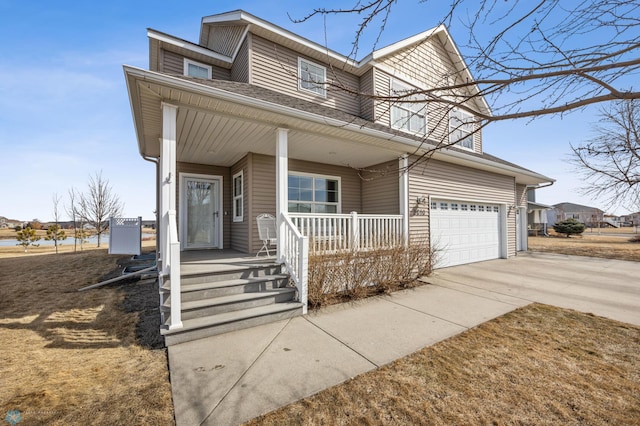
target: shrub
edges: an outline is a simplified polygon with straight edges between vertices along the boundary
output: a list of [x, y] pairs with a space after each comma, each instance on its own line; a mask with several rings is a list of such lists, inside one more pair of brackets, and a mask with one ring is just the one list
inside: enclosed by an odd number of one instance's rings
[[632, 237], [627, 241], [634, 243], [640, 243], [640, 235], [636, 235]]
[[413, 241], [406, 246], [400, 243], [364, 251], [347, 250], [328, 254], [318, 253], [312, 253], [309, 258], [308, 281], [308, 300], [310, 308], [317, 308], [321, 306], [368, 297], [377, 294], [386, 293], [414, 286], [418, 277], [431, 275], [435, 263], [434, 252], [429, 245], [426, 239]]
[[585, 225], [573, 218], [570, 218], [563, 221], [555, 223], [553, 226], [554, 231], [560, 234], [565, 234], [568, 238], [573, 234], [582, 234], [585, 229]]

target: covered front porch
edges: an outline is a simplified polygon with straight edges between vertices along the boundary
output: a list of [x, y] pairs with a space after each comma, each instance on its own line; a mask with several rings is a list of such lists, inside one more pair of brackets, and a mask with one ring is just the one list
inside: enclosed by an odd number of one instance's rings
[[[268, 213], [275, 217], [277, 230], [274, 261], [295, 285], [295, 299], [306, 313], [306, 269], [310, 251], [360, 250], [407, 241], [409, 225], [406, 145], [393, 141], [389, 134], [337, 119], [252, 98], [218, 88], [131, 68], [127, 75], [134, 114], [145, 134], [139, 134], [140, 151], [148, 158], [157, 159], [159, 280], [167, 330], [182, 328], [182, 279], [189, 269], [224, 265], [218, 250], [234, 249], [239, 253], [255, 254], [261, 246], [256, 219], [257, 214]], [[200, 262], [193, 261], [193, 250], [203, 250], [196, 256], [203, 256]], [[190, 227], [197, 227], [206, 232], [191, 232]]]

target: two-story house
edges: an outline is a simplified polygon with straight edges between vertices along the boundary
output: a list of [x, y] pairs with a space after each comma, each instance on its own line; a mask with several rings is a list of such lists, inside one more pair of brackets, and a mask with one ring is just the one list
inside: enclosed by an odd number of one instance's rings
[[547, 219], [549, 226], [553, 226], [556, 223], [571, 218], [575, 219], [589, 227], [608, 226], [605, 222], [604, 211], [598, 208], [566, 202], [554, 204], [552, 209], [547, 211]]
[[[468, 109], [490, 114], [489, 107], [480, 95], [470, 99], [467, 111], [439, 106], [415, 94], [405, 102], [390, 101], [387, 97], [440, 86], [447, 80], [474, 81], [446, 28], [442, 25], [375, 51], [358, 62], [241, 10], [202, 17], [199, 41], [190, 42], [156, 30], [148, 29], [150, 70], [124, 66], [140, 155], [157, 164], [158, 220], [161, 295], [166, 302], [168, 331], [191, 327], [180, 321], [185, 317], [184, 286], [194, 249], [232, 249], [241, 253], [255, 253], [263, 246], [255, 218], [262, 213], [273, 214], [277, 223], [277, 261], [284, 264], [298, 287], [296, 300], [305, 305], [305, 262], [309, 242], [328, 241], [329, 249], [365, 248], [377, 239], [405, 241], [415, 237], [429, 238], [440, 249], [440, 267], [513, 256], [526, 234], [527, 188], [554, 180], [483, 152], [483, 136]], [[428, 161], [415, 162], [425, 150], [451, 138], [456, 145], [436, 151]]]

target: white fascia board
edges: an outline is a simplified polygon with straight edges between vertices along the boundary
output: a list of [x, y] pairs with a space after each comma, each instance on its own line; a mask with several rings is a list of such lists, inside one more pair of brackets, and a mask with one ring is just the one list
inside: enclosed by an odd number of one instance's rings
[[137, 118], [137, 105], [134, 101], [133, 91], [135, 87], [131, 78], [132, 77], [128, 72], [129, 66], [125, 65], [123, 67], [130, 106], [135, 129], [138, 148], [140, 155], [144, 157], [145, 155], [143, 151], [143, 136], [140, 131], [140, 127]]
[[345, 56], [317, 43], [311, 41], [294, 33], [259, 18], [244, 11], [236, 11], [218, 15], [214, 15], [202, 18], [202, 24], [232, 22], [239, 21], [260, 27], [281, 37], [287, 38], [303, 46], [316, 51], [321, 54], [356, 68], [360, 68], [360, 64]]
[[[168, 84], [180, 89], [195, 91], [203, 95], [215, 96], [220, 99], [241, 104], [247, 106], [262, 109], [296, 118], [345, 129], [372, 137], [403, 145], [412, 151], [423, 146], [423, 142], [395, 135], [379, 130], [369, 128], [356, 124], [304, 111], [290, 107], [254, 98], [164, 74], [126, 65], [123, 66], [126, 75], [161, 84]], [[444, 148], [437, 151], [436, 156], [443, 156], [445, 162], [447, 158], [462, 160], [468, 162], [482, 165], [493, 170], [497, 173], [513, 176], [526, 176], [542, 182], [555, 182], [555, 180], [539, 174], [482, 158]]]
[[218, 53], [195, 44], [161, 33], [155, 31], [151, 29], [147, 29], [147, 37], [178, 47], [183, 48], [202, 55], [209, 57], [213, 59], [232, 64], [232, 58]]
[[375, 60], [388, 55], [422, 41], [431, 36], [438, 31], [444, 29], [443, 25], [425, 31], [385, 47], [372, 52], [371, 59]]

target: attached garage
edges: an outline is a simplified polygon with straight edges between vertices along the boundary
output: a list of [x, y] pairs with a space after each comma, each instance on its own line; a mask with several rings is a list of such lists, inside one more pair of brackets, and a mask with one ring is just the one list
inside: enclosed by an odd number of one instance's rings
[[436, 267], [444, 267], [499, 258], [502, 256], [503, 235], [506, 231], [506, 226], [502, 226], [501, 214], [502, 210], [500, 204], [475, 202], [460, 200], [449, 200], [433, 198], [430, 205], [430, 229], [432, 245], [438, 250], [438, 262]]

